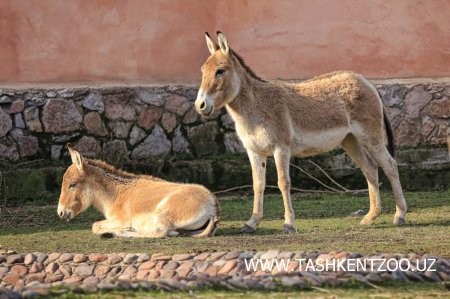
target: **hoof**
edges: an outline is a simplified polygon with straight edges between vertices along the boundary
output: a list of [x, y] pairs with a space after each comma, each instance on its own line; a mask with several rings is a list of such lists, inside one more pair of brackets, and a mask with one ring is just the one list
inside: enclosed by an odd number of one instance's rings
[[360, 225], [371, 225], [373, 222], [373, 220], [369, 220], [369, 219], [365, 217], [360, 221]]
[[403, 218], [395, 216], [393, 222], [394, 225], [405, 225], [406, 223], [406, 222], [405, 218]]
[[284, 230], [282, 230], [284, 234], [292, 234], [297, 232], [297, 231], [293, 226], [286, 224], [284, 224], [283, 229]]
[[256, 229], [249, 226], [250, 225], [245, 224], [243, 228], [242, 228], [240, 232], [244, 234], [247, 234], [254, 233]]
[[110, 239], [114, 237], [114, 234], [112, 233], [107, 232], [109, 233], [102, 233], [100, 236], [101, 239]]

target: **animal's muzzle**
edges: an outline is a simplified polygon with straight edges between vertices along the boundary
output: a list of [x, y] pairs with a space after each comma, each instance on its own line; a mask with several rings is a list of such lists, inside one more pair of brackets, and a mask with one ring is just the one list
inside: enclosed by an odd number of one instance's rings
[[209, 96], [205, 95], [205, 93], [201, 90], [199, 90], [196, 101], [195, 100], [195, 105], [197, 112], [203, 116], [211, 116], [214, 111], [214, 106]]
[[73, 211], [70, 210], [65, 208], [59, 207], [58, 208], [58, 215], [61, 219], [69, 221], [70, 220], [74, 217], [74, 215]]

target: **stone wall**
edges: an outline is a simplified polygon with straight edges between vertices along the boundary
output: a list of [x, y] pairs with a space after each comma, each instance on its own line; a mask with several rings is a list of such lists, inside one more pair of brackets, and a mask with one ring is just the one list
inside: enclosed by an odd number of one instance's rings
[[[224, 109], [207, 118], [200, 117], [193, 106], [197, 91], [195, 87], [177, 86], [156, 87], [122, 87], [39, 89], [0, 89], [0, 166], [4, 172], [30, 161], [42, 160], [52, 164], [62, 165], [61, 161], [68, 162], [65, 144], [71, 141], [85, 156], [100, 158], [119, 166], [133, 165], [132, 169], [147, 172], [163, 171], [175, 159], [179, 169], [168, 176], [180, 180], [195, 180], [217, 188], [228, 186], [220, 183], [221, 177], [229, 174], [226, 166], [218, 173], [211, 169], [215, 165], [193, 165], [192, 161], [206, 160], [217, 161], [234, 157], [245, 157], [243, 148], [235, 133], [233, 122]], [[399, 154], [400, 164], [428, 163], [424, 168], [435, 169], [449, 164], [446, 145], [450, 121], [450, 82], [430, 83], [401, 83], [390, 82], [376, 84], [388, 111], [394, 129], [397, 147], [409, 149]], [[325, 155], [321, 160], [323, 166], [329, 169], [354, 169], [346, 155], [339, 153], [335, 155]], [[251, 182], [249, 170], [245, 169], [240, 181]], [[158, 167], [146, 167], [152, 163], [160, 163]], [[157, 161], [166, 161], [165, 166]], [[249, 168], [246, 161], [244, 167]]]

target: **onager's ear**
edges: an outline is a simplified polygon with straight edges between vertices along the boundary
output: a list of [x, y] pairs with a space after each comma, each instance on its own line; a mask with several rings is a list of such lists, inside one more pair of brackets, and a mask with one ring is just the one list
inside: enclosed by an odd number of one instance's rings
[[212, 54], [216, 53], [214, 52], [219, 49], [219, 47], [211, 38], [208, 32], [205, 32], [205, 36], [207, 45], [208, 48], [210, 53]]
[[218, 38], [218, 40], [219, 46], [221, 50], [224, 55], [228, 55], [229, 53], [230, 48], [226, 38], [224, 34], [223, 34], [219, 31], [217, 32]]
[[67, 147], [71, 156], [72, 163], [76, 165], [76, 166], [80, 172], [83, 172], [83, 168], [84, 160], [80, 153], [77, 151], [75, 149], [71, 143], [67, 144]]

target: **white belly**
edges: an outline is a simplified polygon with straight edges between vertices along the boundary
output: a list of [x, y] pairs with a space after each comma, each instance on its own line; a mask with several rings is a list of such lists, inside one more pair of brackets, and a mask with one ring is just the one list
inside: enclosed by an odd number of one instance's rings
[[303, 157], [316, 155], [322, 153], [327, 152], [334, 149], [339, 146], [343, 140], [350, 132], [350, 127], [341, 127], [343, 128], [328, 129], [330, 130], [319, 132], [297, 132], [292, 143], [291, 147], [291, 151], [293, 156]]

